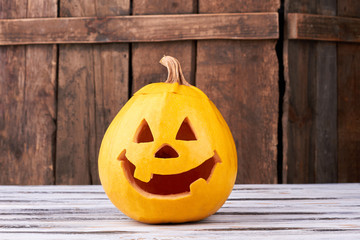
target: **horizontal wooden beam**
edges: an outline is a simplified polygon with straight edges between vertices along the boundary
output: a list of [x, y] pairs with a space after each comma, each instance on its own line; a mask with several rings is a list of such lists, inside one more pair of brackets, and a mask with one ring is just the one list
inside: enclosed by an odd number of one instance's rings
[[296, 13], [289, 13], [287, 16], [288, 39], [318, 40], [325, 41], [353, 42], [360, 42], [360, 19], [355, 18], [339, 17], [319, 15], [306, 14]]
[[238, 14], [193, 14], [171, 15], [125, 16], [120, 16], [100, 18], [94, 17], [54, 18], [10, 19], [6, 19], [0, 20], [0, 45], [41, 44], [93, 43], [122, 42], [154, 42], [184, 40], [219, 39], [277, 39], [279, 34], [278, 29], [278, 13], [240, 13]]

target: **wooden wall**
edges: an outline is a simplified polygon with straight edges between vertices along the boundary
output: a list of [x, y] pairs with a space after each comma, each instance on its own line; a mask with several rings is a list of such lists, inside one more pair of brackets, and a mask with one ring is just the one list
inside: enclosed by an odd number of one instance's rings
[[[359, 26], [355, 18], [360, 16], [360, 5], [356, 0], [336, 1], [317, 1], [243, 0], [215, 1], [191, 0], [109, 0], [105, 1], [87, 0], [12, 1], [0, 0], [0, 170], [0, 184], [99, 184], [97, 158], [102, 137], [109, 123], [133, 93], [148, 83], [164, 81], [167, 75], [166, 69], [158, 63], [163, 55], [174, 56], [180, 60], [186, 79], [204, 91], [217, 106], [228, 123], [233, 134], [238, 152], [237, 183], [262, 183], [349, 182], [360, 181], [360, 98], [360, 65], [359, 33], [348, 28], [338, 38], [321, 39], [317, 36], [303, 37], [292, 30], [303, 28], [308, 13], [327, 16], [342, 16], [343, 26]], [[192, 21], [187, 14], [200, 17]], [[329, 35], [332, 29], [327, 27], [324, 32]], [[30, 20], [4, 20], [26, 18]], [[117, 16], [134, 16], [125, 19]]]
[[[285, 76], [287, 87], [285, 102], [283, 123], [284, 135], [284, 151], [283, 166], [284, 181], [290, 183], [356, 182], [360, 182], [360, 49], [359, 38], [354, 41], [354, 36], [359, 35], [353, 32], [360, 28], [360, 2], [356, 0], [341, 0], [315, 1], [301, 0], [299, 1], [286, 1], [285, 8], [287, 28], [284, 36], [291, 36], [285, 39], [284, 55], [285, 69]], [[313, 25], [312, 29], [306, 22], [314, 16], [305, 14], [316, 14], [320, 24]], [[295, 26], [291, 13], [307, 13], [297, 15], [298, 22]], [[297, 31], [297, 36], [291, 33], [295, 27]], [[353, 25], [344, 23], [352, 21]], [[334, 18], [323, 16], [339, 16]], [[323, 29], [328, 27], [328, 31]]]

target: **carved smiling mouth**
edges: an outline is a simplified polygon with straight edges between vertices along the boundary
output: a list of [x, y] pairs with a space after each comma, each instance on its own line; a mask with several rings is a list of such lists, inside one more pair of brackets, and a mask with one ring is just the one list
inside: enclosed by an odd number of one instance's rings
[[220, 157], [218, 155], [215, 150], [213, 156], [205, 161], [200, 165], [192, 169], [182, 173], [165, 175], [157, 174], [152, 174], [152, 179], [148, 182], [144, 182], [134, 177], [136, 166], [133, 164], [126, 158], [125, 153], [125, 149], [121, 155], [117, 159], [123, 162], [123, 169], [127, 178], [132, 185], [137, 187], [148, 193], [152, 194], [161, 195], [168, 195], [190, 193], [190, 185], [195, 181], [201, 178], [207, 181], [209, 180], [213, 171], [215, 167], [216, 163], [221, 163]]

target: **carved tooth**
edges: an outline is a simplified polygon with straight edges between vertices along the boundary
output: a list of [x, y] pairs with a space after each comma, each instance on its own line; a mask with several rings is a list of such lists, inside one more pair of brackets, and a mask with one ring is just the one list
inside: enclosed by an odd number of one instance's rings
[[219, 156], [216, 151], [215, 149], [214, 151], [214, 156], [213, 157], [215, 161], [215, 163], [221, 163], [222, 162]]
[[190, 187], [190, 191], [192, 194], [194, 190], [197, 189], [202, 189], [204, 185], [205, 184], [207, 183], [205, 179], [201, 178], [198, 179], [192, 183], [191, 183]]
[[152, 178], [152, 174], [149, 172], [145, 170], [147, 169], [136, 167], [134, 174], [134, 177], [139, 180], [143, 182], [149, 182]]

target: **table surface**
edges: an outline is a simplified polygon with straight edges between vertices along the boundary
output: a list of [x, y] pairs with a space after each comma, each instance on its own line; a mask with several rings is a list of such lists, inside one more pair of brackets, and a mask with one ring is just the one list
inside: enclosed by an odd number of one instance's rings
[[0, 186], [0, 239], [107, 239], [276, 239], [360, 239], [360, 184], [320, 184], [318, 185], [235, 185], [234, 189], [228, 200], [217, 213], [199, 222], [180, 224], [153, 225], [143, 224], [128, 218], [114, 207], [106, 196], [101, 186]]

